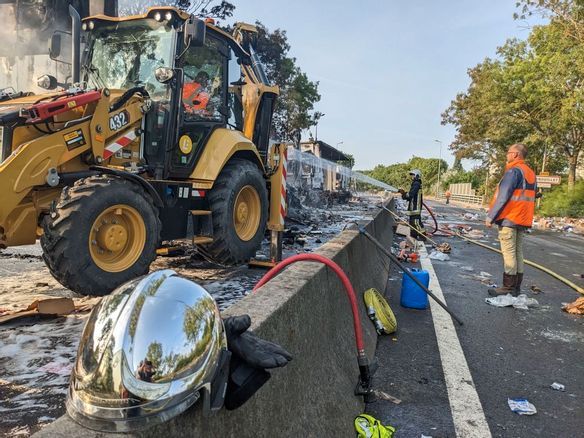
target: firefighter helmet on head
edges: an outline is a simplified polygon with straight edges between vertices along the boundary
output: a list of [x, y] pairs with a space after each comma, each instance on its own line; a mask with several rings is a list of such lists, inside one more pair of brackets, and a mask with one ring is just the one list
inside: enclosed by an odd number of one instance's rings
[[414, 176], [416, 178], [421, 179], [421, 171], [418, 169], [414, 169], [410, 170], [409, 174]]

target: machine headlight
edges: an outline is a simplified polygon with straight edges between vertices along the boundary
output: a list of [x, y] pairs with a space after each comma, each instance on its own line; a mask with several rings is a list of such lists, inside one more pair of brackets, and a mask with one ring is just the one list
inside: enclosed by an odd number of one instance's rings
[[88, 26], [89, 30], [93, 30], [95, 26], [95, 23], [93, 21], [89, 21], [88, 24]]
[[153, 17], [156, 21], [160, 21], [162, 20], [162, 16], [160, 12], [156, 12]]
[[165, 16], [165, 20], [170, 21], [172, 18], [173, 17], [171, 12], [169, 10], [167, 13], [166, 11], [164, 18]]
[[82, 25], [82, 29], [83, 31], [87, 31], [87, 23], [84, 22]]

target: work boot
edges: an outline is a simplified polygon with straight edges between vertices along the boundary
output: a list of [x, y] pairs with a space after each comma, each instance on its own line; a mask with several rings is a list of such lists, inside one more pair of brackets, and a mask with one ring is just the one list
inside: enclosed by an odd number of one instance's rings
[[511, 295], [515, 296], [518, 296], [521, 292], [521, 285], [523, 278], [524, 273], [518, 273], [516, 277], [515, 286], [515, 292]]
[[515, 292], [516, 279], [517, 275], [513, 275], [504, 273], [503, 276], [503, 283], [502, 287], [494, 288], [489, 288], [488, 292], [490, 296], [497, 296], [509, 294], [509, 293], [514, 294]]

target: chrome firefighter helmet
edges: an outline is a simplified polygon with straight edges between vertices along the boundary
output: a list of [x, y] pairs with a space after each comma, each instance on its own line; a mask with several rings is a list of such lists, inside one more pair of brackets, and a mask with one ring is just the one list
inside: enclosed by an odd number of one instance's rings
[[412, 169], [411, 171], [410, 169], [409, 175], [413, 175], [416, 178], [421, 179], [422, 175], [420, 170], [418, 169]]
[[223, 324], [216, 303], [207, 291], [200, 286], [179, 276], [173, 270], [162, 270], [124, 284], [102, 300], [93, 310], [85, 327], [79, 346], [77, 359], [72, 372], [66, 405], [69, 415], [82, 426], [101, 431], [124, 432], [136, 430], [163, 422], [181, 413], [202, 397], [206, 408], [221, 407], [227, 383], [227, 372], [230, 354], [227, 350], [227, 342]]

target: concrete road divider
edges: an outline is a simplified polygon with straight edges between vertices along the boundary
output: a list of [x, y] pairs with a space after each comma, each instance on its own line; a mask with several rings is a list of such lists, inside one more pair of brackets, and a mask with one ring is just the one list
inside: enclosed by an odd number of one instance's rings
[[[291, 266], [257, 291], [223, 312], [223, 316], [249, 314], [252, 319], [252, 330], [261, 337], [279, 343], [294, 355], [294, 359], [287, 367], [273, 371], [271, 380], [242, 407], [234, 411], [222, 410], [212, 417], [204, 417], [198, 404], [183, 414], [160, 426], [145, 430], [137, 436], [146, 437], [246, 437], [355, 437], [353, 418], [364, 411], [363, 398], [353, 395], [359, 373], [357, 362], [351, 312], [347, 297], [336, 275], [323, 265], [309, 262], [300, 262]], [[385, 291], [390, 261], [364, 236], [355, 228], [344, 231], [315, 252], [337, 262], [348, 275], [359, 297], [362, 324], [367, 355], [371, 360], [374, 356], [377, 337], [374, 327], [368, 318], [362, 302], [362, 293], [369, 288]], [[82, 428], [66, 415], [37, 433], [35, 437], [101, 437], [109, 435]], [[388, 212], [381, 210], [365, 228], [389, 249], [393, 238], [393, 220]]]

